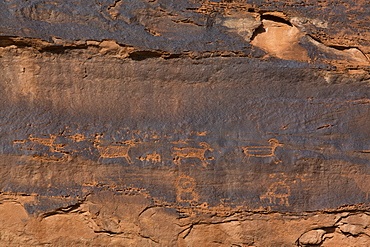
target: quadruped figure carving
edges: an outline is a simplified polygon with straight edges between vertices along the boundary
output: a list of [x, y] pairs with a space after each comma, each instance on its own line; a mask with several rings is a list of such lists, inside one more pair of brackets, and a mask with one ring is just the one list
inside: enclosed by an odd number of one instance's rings
[[124, 145], [114, 145], [102, 146], [98, 145], [97, 148], [101, 158], [117, 158], [121, 157], [126, 159], [126, 161], [131, 165], [132, 161], [129, 154], [130, 149], [138, 143], [137, 141], [133, 140], [128, 140], [121, 143]]
[[173, 151], [174, 159], [173, 158], [175, 165], [181, 165], [181, 159], [188, 158], [196, 158], [200, 160], [202, 164], [203, 167], [206, 167], [209, 159], [213, 159], [213, 157], [205, 158], [205, 154], [207, 150], [212, 151], [214, 151], [213, 150], [208, 143], [204, 142], [200, 142], [199, 145], [200, 146], [204, 148], [186, 147], [174, 147], [174, 153]]
[[273, 138], [272, 138], [267, 141], [271, 144], [267, 146], [252, 146], [240, 147], [245, 155], [244, 159], [243, 157], [243, 161], [244, 161], [250, 157], [272, 157], [275, 164], [281, 163], [281, 160], [276, 157], [275, 155], [275, 151], [277, 147], [279, 147], [283, 146], [277, 139]]
[[153, 152], [144, 156], [141, 156], [137, 158], [142, 161], [146, 161], [150, 162], [154, 164], [161, 163], [161, 155], [155, 151], [153, 151]]

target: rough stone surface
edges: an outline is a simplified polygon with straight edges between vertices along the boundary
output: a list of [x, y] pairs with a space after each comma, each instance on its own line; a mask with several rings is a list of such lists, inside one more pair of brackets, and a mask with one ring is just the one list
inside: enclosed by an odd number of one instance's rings
[[323, 238], [323, 237], [326, 233], [326, 231], [322, 229], [317, 229], [319, 230], [312, 230], [303, 234], [299, 239], [299, 244], [304, 245], [316, 245], [321, 244], [324, 239]]
[[110, 0], [40, 1], [7, 0], [0, 2], [0, 115], [0, 246], [280, 246], [369, 246], [370, 140], [369, 109], [370, 3], [366, 1], [333, 0], [329, 1], [272, 1]]

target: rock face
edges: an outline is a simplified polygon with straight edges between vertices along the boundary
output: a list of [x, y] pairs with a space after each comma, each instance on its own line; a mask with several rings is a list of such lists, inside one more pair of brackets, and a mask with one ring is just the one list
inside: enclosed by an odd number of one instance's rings
[[366, 1], [333, 0], [329, 1], [277, 1], [113, 0], [33, 1], [8, 0], [0, 2], [0, 88], [3, 93], [0, 102], [0, 245], [8, 246], [369, 246], [370, 140], [369, 81], [370, 33], [368, 29], [370, 4]]

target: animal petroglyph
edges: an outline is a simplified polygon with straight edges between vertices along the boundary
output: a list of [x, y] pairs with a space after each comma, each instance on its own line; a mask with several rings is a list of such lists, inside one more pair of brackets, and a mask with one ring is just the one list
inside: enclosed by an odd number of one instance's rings
[[97, 148], [101, 158], [121, 158], [119, 157], [125, 158], [128, 163], [131, 165], [132, 161], [129, 154], [130, 149], [138, 143], [137, 141], [133, 140], [127, 140], [129, 141], [124, 141], [119, 144], [104, 146], [97, 145]]
[[46, 146], [53, 147], [55, 139], [56, 139], [56, 135], [50, 135], [50, 138], [42, 137], [34, 137], [30, 136], [29, 139], [31, 142], [35, 142]]
[[142, 161], [148, 161], [154, 163], [154, 164], [162, 162], [161, 161], [161, 155], [157, 153], [155, 152], [157, 151], [154, 151], [150, 154], [148, 154], [144, 156], [140, 156], [138, 159]]
[[194, 179], [194, 178], [185, 175], [181, 175], [176, 179], [175, 183], [175, 187], [177, 191], [177, 195], [176, 198], [178, 202], [189, 202], [198, 201], [199, 197], [197, 193], [195, 191], [196, 183]]
[[272, 183], [265, 194], [260, 196], [260, 200], [262, 201], [267, 200], [269, 204], [279, 205], [284, 206], [290, 206], [288, 198], [291, 194], [290, 187], [284, 182], [286, 181], [280, 181]]
[[275, 151], [277, 147], [282, 146], [283, 146], [277, 139], [273, 138], [272, 138], [267, 141], [272, 145], [266, 146], [254, 146], [240, 147], [245, 155], [245, 156], [243, 160], [247, 159], [252, 156], [253, 157], [272, 157], [275, 164], [282, 162], [275, 156]]
[[[70, 157], [69, 152], [65, 151], [64, 146], [65, 148], [65, 144], [59, 143], [55, 143], [56, 139], [57, 139], [57, 135], [50, 135], [50, 138], [44, 137], [33, 137], [31, 136], [28, 138], [31, 142], [32, 143], [43, 145], [49, 147], [49, 151], [55, 153], [60, 153], [63, 155], [63, 159], [69, 159]], [[32, 146], [31, 149], [33, 149]], [[47, 156], [49, 155], [44, 155]]]
[[13, 145], [21, 150], [31, 151], [31, 159], [41, 161], [69, 161], [73, 159], [71, 154], [75, 150], [70, 150], [66, 147], [69, 143], [64, 142], [63, 139], [57, 140], [60, 135], [55, 135], [49, 134], [51, 135], [40, 137], [35, 137], [31, 134], [27, 139], [19, 140], [14, 140]]
[[202, 163], [203, 167], [206, 167], [209, 159], [214, 159], [214, 157], [205, 157], [205, 154], [207, 150], [212, 151], [214, 151], [213, 150], [208, 143], [204, 142], [200, 142], [199, 145], [200, 146], [204, 148], [185, 147], [177, 148], [179, 147], [174, 147], [174, 154], [173, 152], [174, 158], [174, 163], [177, 165], [181, 165], [181, 159], [188, 158], [195, 158], [199, 159]]

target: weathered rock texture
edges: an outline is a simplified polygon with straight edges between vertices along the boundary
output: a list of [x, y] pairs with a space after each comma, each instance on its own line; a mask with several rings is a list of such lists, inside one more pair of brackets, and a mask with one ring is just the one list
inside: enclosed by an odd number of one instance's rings
[[370, 5], [368, 1], [331, 0], [249, 1], [133, 0], [64, 0], [44, 1], [7, 0], [0, 3], [0, 152], [0, 246], [370, 246], [370, 211], [369, 207], [370, 179], [370, 112], [369, 107]]

